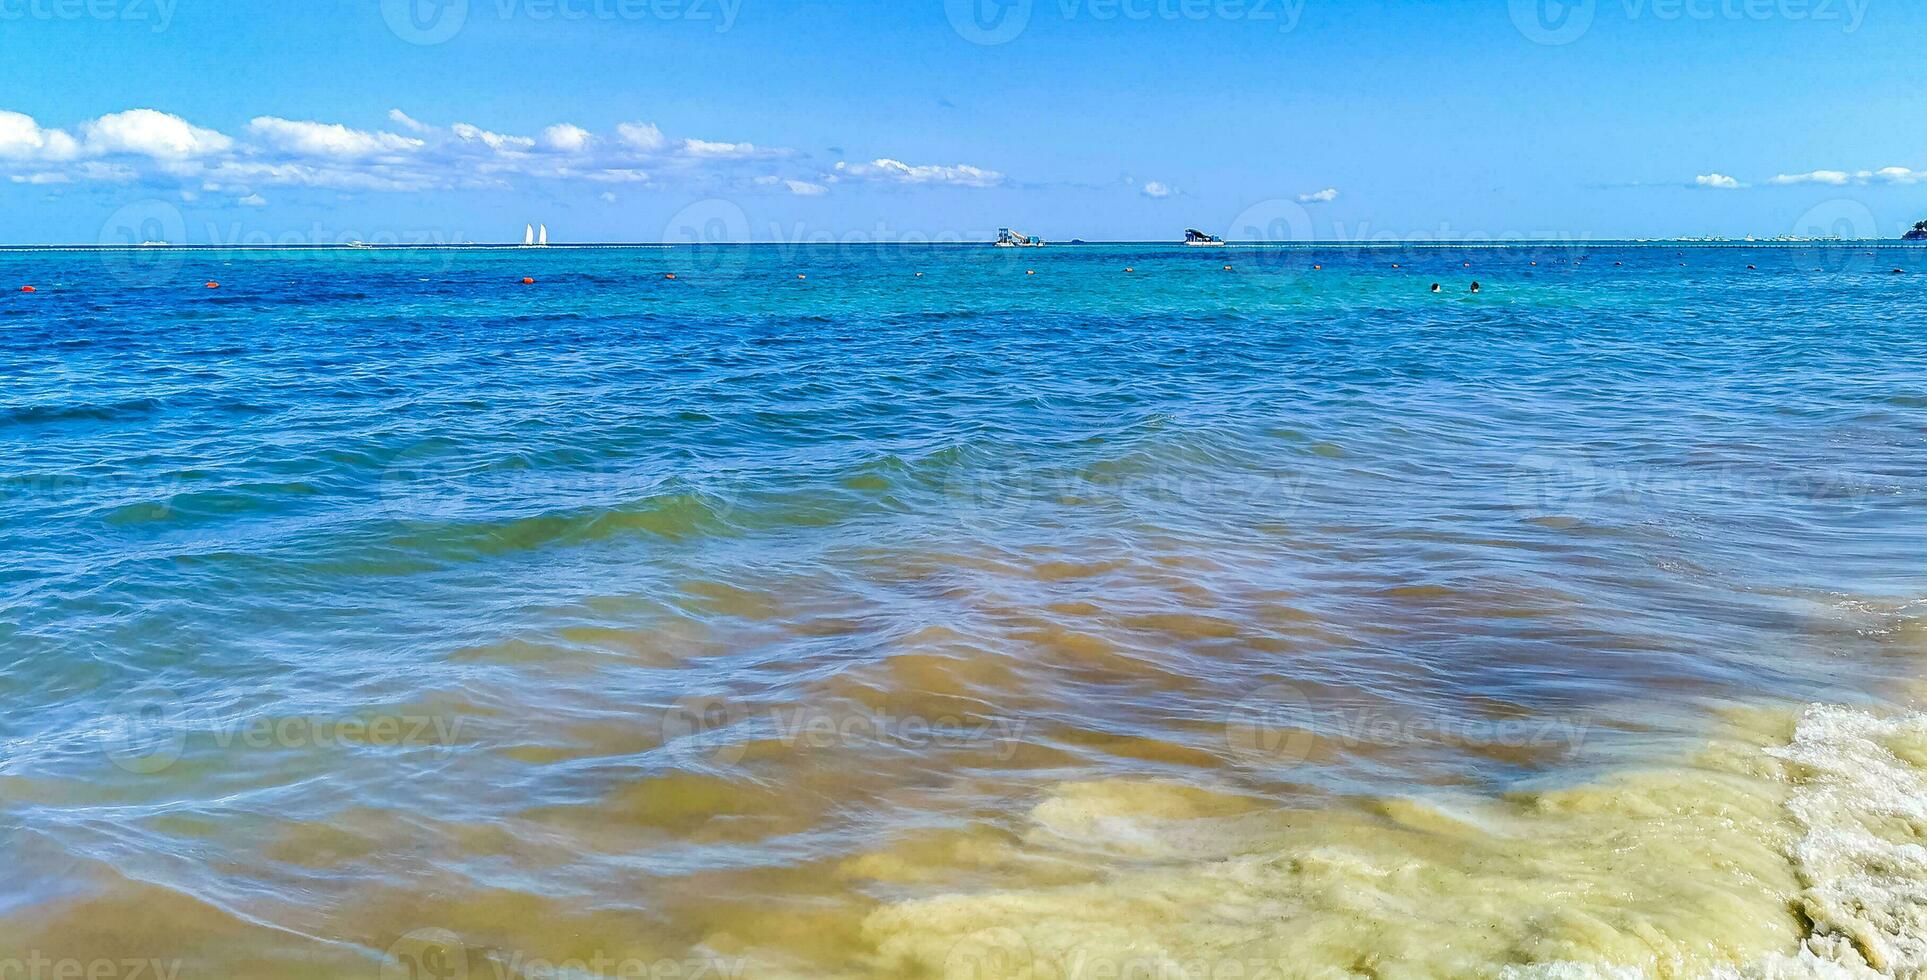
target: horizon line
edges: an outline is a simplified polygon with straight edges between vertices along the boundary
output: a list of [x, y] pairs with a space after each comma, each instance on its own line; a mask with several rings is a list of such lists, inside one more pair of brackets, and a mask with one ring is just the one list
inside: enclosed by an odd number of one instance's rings
[[[0, 252], [53, 251], [94, 252], [198, 251], [395, 251], [416, 250], [531, 251], [575, 249], [753, 247], [820, 248], [995, 248], [994, 241], [911, 241], [789, 242], [765, 241], [677, 242], [620, 241], [565, 243], [533, 246], [510, 242], [492, 243], [331, 243], [247, 244], [158, 243], [133, 245], [90, 243], [0, 243]], [[1283, 249], [1299, 248], [1368, 249], [1480, 249], [1557, 246], [1576, 247], [1632, 247], [1662, 245], [1711, 247], [1728, 246], [1752, 247], [1775, 246], [1927, 247], [1927, 243], [1899, 238], [1827, 239], [1771, 238], [1683, 237], [1616, 239], [1512, 239], [1500, 241], [1429, 241], [1354, 242], [1331, 240], [1228, 242], [1210, 248]], [[1195, 251], [1197, 247], [1173, 240], [1073, 239], [1038, 247], [1161, 246]]]

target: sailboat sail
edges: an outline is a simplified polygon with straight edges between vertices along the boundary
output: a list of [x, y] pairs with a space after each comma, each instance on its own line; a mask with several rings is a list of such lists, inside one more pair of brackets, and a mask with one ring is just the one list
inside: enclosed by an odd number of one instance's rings
[[534, 227], [530, 224], [525, 231], [524, 246], [533, 246], [535, 238], [535, 232]]
[[541, 246], [546, 246], [549, 244], [548, 235], [546, 224], [542, 224], [540, 228], [538, 244]]

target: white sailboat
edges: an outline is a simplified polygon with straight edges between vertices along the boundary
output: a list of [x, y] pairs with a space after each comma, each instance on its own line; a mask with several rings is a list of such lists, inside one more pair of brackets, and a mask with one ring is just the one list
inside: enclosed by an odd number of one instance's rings
[[539, 231], [539, 235], [537, 243], [538, 247], [547, 247], [549, 244], [549, 238], [546, 224], [542, 224]]
[[533, 225], [526, 226], [523, 247], [532, 247], [535, 243], [535, 231]]

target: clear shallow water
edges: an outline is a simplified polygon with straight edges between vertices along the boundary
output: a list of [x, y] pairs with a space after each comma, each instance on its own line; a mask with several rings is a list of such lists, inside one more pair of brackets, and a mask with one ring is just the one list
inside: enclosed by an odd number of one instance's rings
[[693, 975], [970, 976], [1436, 976], [1623, 967], [1642, 975], [1901, 967], [1927, 955], [1909, 851], [1927, 740], [1910, 708], [1927, 643], [1919, 556], [1927, 549], [1927, 303], [1912, 250], [1634, 247], [1358, 250], [1106, 248], [786, 248], [4, 254], [0, 315], [0, 831], [0, 946], [72, 961], [158, 961], [193, 976]]

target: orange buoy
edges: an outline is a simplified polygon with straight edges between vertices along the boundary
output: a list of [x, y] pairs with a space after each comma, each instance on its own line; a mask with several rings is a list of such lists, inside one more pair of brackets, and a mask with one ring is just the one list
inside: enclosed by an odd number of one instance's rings
[[205, 289], [216, 289], [220, 288], [220, 284], [215, 281], [208, 281], [205, 285]]
[[37, 292], [36, 287], [29, 285], [25, 286], [21, 286], [19, 291], [23, 293], [33, 293]]
[[1027, 275], [1033, 276], [1036, 274], [1035, 270], [1027, 270]]
[[521, 281], [522, 284], [534, 284], [536, 281], [533, 277], [524, 277]]
[[1322, 264], [1315, 264], [1313, 268], [1316, 271], [1322, 271]]
[[677, 278], [676, 274], [672, 273], [665, 274], [665, 279], [672, 280]]
[[796, 278], [799, 280], [803, 280], [807, 279], [807, 275], [803, 274], [798, 274]]

